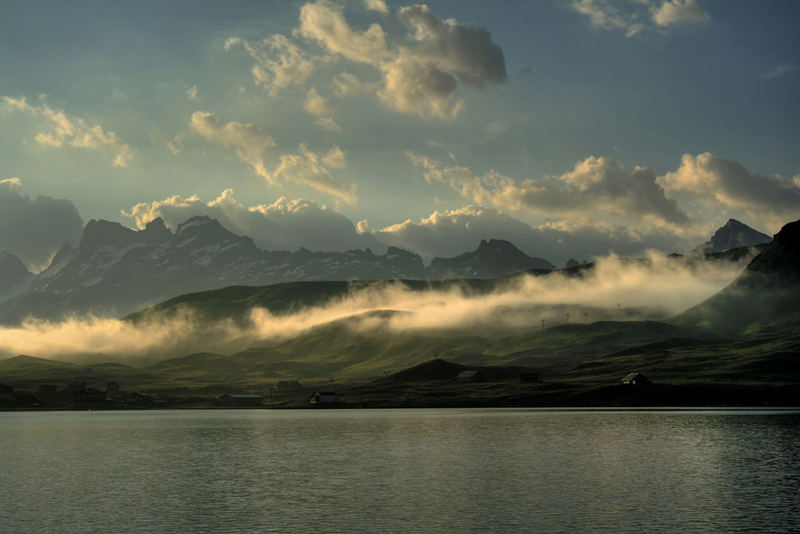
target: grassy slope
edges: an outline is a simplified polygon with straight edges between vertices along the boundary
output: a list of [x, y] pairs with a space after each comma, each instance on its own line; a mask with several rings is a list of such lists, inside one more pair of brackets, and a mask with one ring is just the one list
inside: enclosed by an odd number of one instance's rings
[[[797, 384], [800, 380], [794, 363], [800, 350], [796, 293], [776, 295], [753, 289], [752, 281], [735, 283], [731, 289], [669, 321], [597, 321], [590, 324], [567, 324], [522, 332], [489, 335], [472, 332], [395, 332], [387, 329], [359, 330], [346, 320], [317, 327], [294, 338], [229, 355], [198, 353], [164, 361], [138, 369], [93, 368], [94, 379], [118, 379], [129, 388], [177, 391], [187, 388], [208, 390], [263, 390], [282, 379], [355, 381], [375, 379], [439, 357], [465, 365], [524, 366], [543, 373], [546, 386], [513, 385], [470, 387], [477, 397], [486, 398], [505, 388], [508, 395], [524, 398], [533, 388], [540, 393], [556, 380], [565, 388], [603, 388], [631, 370], [641, 371], [660, 381], [688, 385], [699, 382], [766, 384]], [[188, 306], [205, 319], [232, 317], [242, 319], [252, 307], [264, 307], [275, 313], [285, 313], [344, 297], [348, 292], [368, 286], [371, 282], [299, 282], [262, 287], [233, 287], [181, 296], [128, 317], [135, 321], [153, 313], [173, 314]], [[0, 380], [61, 381], [87, 375], [85, 368], [10, 360], [0, 362]], [[489, 292], [509, 277], [496, 280], [473, 280], [440, 282], [412, 281], [397, 282], [412, 290], [443, 289], [456, 285], [476, 293]]]

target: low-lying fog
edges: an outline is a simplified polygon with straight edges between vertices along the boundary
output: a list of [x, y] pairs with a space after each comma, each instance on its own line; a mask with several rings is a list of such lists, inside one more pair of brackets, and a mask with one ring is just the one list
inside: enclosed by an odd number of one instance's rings
[[[595, 268], [584, 272], [583, 276], [567, 276], [559, 272], [543, 276], [525, 276], [516, 278], [490, 294], [476, 295], [457, 288], [446, 291], [412, 291], [391, 281], [356, 291], [322, 306], [307, 308], [295, 313], [280, 315], [261, 309], [251, 309], [249, 326], [244, 327], [227, 320], [201, 325], [193, 321], [190, 309], [170, 318], [152, 317], [136, 324], [112, 318], [74, 317], [56, 323], [30, 319], [18, 327], [0, 327], [0, 357], [24, 354], [47, 358], [69, 358], [95, 354], [106, 354], [109, 360], [173, 357], [201, 351], [230, 353], [253, 346], [296, 336], [316, 326], [347, 319], [343, 324], [358, 330], [382, 328], [396, 332], [416, 330], [458, 331], [496, 335], [541, 327], [542, 319], [548, 325], [566, 322], [590, 322], [603, 319], [658, 319], [678, 313], [704, 300], [724, 287], [742, 271], [747, 262], [672, 260], [659, 253], [650, 253], [646, 261], [630, 261], [611, 256], [597, 260]], [[388, 310], [405, 313], [368, 313]]]

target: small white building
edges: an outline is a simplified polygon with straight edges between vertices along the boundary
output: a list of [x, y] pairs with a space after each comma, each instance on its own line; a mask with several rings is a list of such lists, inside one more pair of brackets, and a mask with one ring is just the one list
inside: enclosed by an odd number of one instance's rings
[[337, 396], [335, 392], [331, 391], [325, 392], [314, 392], [311, 396], [309, 400], [309, 404], [332, 404], [337, 402]]

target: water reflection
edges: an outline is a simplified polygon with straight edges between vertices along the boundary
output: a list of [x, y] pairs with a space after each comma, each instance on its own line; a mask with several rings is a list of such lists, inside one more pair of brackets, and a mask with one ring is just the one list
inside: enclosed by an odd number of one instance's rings
[[796, 510], [800, 480], [800, 457], [795, 446], [800, 436], [798, 412], [690, 411], [383, 410], [379, 411], [247, 411], [52, 413], [0, 413], [0, 465], [4, 478], [0, 488], [0, 532], [82, 531], [239, 532], [335, 531], [340, 532], [486, 532], [674, 532], [791, 531], [800, 529]]

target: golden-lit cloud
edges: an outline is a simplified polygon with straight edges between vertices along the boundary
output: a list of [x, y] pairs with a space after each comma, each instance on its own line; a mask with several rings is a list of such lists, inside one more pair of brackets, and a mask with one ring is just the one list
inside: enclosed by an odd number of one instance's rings
[[692, 202], [704, 205], [706, 209], [718, 211], [741, 211], [751, 219], [761, 221], [773, 231], [777, 231], [788, 220], [800, 217], [800, 185], [795, 179], [780, 177], [767, 177], [751, 171], [738, 162], [715, 156], [708, 152], [694, 156], [686, 153], [681, 159], [681, 164], [677, 170], [667, 173], [658, 179], [658, 183], [668, 192], [676, 196], [683, 196]]
[[[682, 262], [653, 253], [643, 261], [633, 262], [611, 256], [598, 261], [595, 268], [578, 277], [555, 273], [541, 277], [519, 276], [489, 294], [477, 294], [457, 285], [445, 290], [413, 291], [396, 282], [386, 282], [351, 292], [326, 304], [279, 315], [257, 307], [251, 311], [248, 325], [235, 324], [230, 321], [198, 321], [187, 308], [170, 317], [155, 315], [137, 323], [93, 317], [84, 319], [72, 318], [59, 322], [29, 320], [17, 327], [0, 327], [0, 353], [11, 355], [22, 353], [52, 358], [102, 353], [110, 358], [178, 356], [198, 351], [233, 352], [271, 340], [287, 339], [304, 333], [315, 327], [346, 319], [351, 328], [373, 331], [377, 328], [387, 328], [395, 332], [448, 331], [466, 333], [498, 333], [538, 327], [542, 318], [550, 324], [564, 322], [564, 311], [573, 306], [609, 310], [612, 316], [617, 307], [639, 309], [639, 318], [658, 317], [679, 312], [710, 296], [730, 282], [742, 269], [744, 263], [710, 262]], [[374, 315], [375, 311], [398, 313]]]
[[[372, 23], [365, 31], [354, 27], [345, 19], [343, 5], [327, 0], [305, 4], [301, 9], [298, 34], [323, 46], [327, 52], [376, 68], [381, 74], [383, 84], [376, 93], [380, 101], [387, 107], [396, 111], [415, 114], [425, 118], [454, 120], [466, 106], [464, 100], [453, 97], [459, 82], [479, 87], [487, 83], [500, 84], [506, 81], [505, 59], [501, 48], [493, 42], [488, 31], [477, 26], [461, 24], [452, 19], [443, 20], [424, 5], [414, 5], [401, 8], [396, 16], [408, 33], [405, 37], [394, 42], [379, 23]], [[334, 82], [337, 93], [342, 96], [365, 92], [373, 88], [349, 73], [342, 73]]]
[[353, 204], [357, 202], [356, 184], [343, 184], [334, 179], [330, 169], [345, 167], [344, 153], [338, 147], [334, 147], [327, 154], [321, 154], [311, 151], [306, 145], [300, 144], [298, 153], [292, 154], [284, 154], [280, 156], [280, 161], [274, 172], [275, 179], [297, 182], [305, 184], [317, 190], [331, 195], [348, 204]]
[[647, 168], [637, 167], [631, 172], [625, 171], [616, 161], [603, 157], [589, 157], [577, 163], [571, 172], [541, 180], [528, 179], [519, 181], [492, 170], [479, 176], [466, 167], [445, 165], [438, 161], [415, 153], [407, 153], [413, 164], [423, 170], [423, 175], [429, 183], [437, 182], [446, 184], [461, 196], [479, 204], [489, 204], [513, 211], [525, 210], [539, 215], [569, 218], [579, 223], [586, 223], [588, 217], [595, 218], [598, 212], [621, 221], [643, 222], [659, 226], [667, 225], [677, 228], [690, 224], [689, 217], [677, 204], [675, 200], [667, 198], [663, 189], [657, 182], [655, 173]]
[[599, 29], [624, 31], [627, 37], [632, 37], [648, 30], [657, 30], [663, 32], [670, 27], [701, 22], [710, 20], [710, 15], [694, 0], [664, 0], [659, 2], [619, 0], [572, 0], [571, 5], [574, 11], [587, 17], [591, 26]]
[[3, 96], [2, 100], [8, 109], [19, 112], [23, 112], [42, 119], [48, 127], [36, 134], [35, 141], [42, 146], [57, 148], [67, 146], [75, 148], [90, 149], [110, 148], [115, 153], [111, 164], [116, 167], [128, 167], [133, 157], [130, 146], [121, 140], [114, 131], [104, 129], [101, 125], [97, 124], [92, 125], [82, 118], [69, 115], [62, 110], [52, 108], [43, 102], [39, 105], [30, 105], [24, 97], [18, 98]]
[[[182, 223], [191, 217], [205, 215], [216, 219], [227, 229], [237, 234], [251, 237], [259, 248], [270, 250], [296, 250], [302, 247], [312, 250], [344, 251], [367, 246], [363, 239], [357, 235], [353, 223], [343, 215], [330, 208], [307, 200], [279, 198], [271, 204], [246, 205], [236, 198], [232, 189], [226, 189], [216, 198], [206, 202], [196, 195], [187, 197], [176, 195], [160, 200], [139, 203], [123, 214], [133, 220], [138, 228], [144, 229], [149, 222], [160, 217], [168, 227], [174, 230]], [[339, 158], [338, 154], [334, 151], [327, 153], [335, 160]]]
[[263, 152], [268, 148], [275, 146], [273, 139], [257, 127], [250, 123], [245, 124], [235, 121], [224, 123], [217, 118], [212, 112], [197, 111], [192, 114], [189, 125], [197, 133], [208, 141], [226, 148], [233, 148], [240, 160], [248, 164], [260, 176], [273, 184], [273, 178], [266, 168], [263, 158]]
[[303, 84], [312, 74], [322, 59], [309, 55], [285, 36], [280, 34], [275, 34], [259, 42], [250, 42], [237, 37], [228, 38], [224, 44], [226, 52], [240, 45], [252, 58], [254, 62], [251, 72], [255, 84], [266, 89], [271, 97], [275, 97], [283, 89]]

